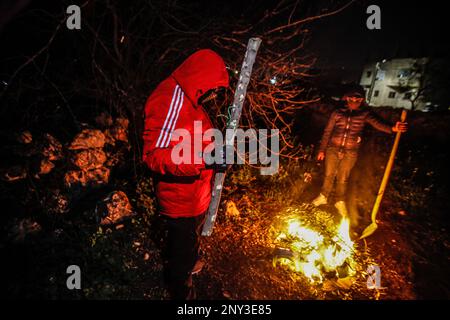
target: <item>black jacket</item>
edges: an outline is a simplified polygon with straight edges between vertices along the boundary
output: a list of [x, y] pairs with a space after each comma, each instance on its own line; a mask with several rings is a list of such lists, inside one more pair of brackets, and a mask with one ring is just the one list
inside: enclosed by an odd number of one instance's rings
[[319, 148], [319, 152], [324, 152], [327, 147], [336, 147], [345, 150], [357, 150], [360, 145], [362, 132], [366, 123], [368, 123], [377, 130], [388, 133], [392, 133], [392, 127], [381, 122], [372, 111], [364, 108], [356, 110], [351, 110], [348, 108], [342, 108], [334, 111], [331, 115], [323, 135]]

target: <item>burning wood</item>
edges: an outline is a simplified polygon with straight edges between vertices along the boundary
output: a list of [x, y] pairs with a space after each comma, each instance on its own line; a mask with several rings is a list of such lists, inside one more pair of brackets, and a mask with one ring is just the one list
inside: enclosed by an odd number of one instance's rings
[[275, 234], [274, 243], [276, 246], [274, 261], [274, 266], [278, 263], [286, 266], [292, 270], [302, 274], [306, 277], [313, 283], [321, 283], [326, 280], [331, 279], [340, 279], [350, 277], [354, 275], [356, 271], [356, 263], [354, 259], [354, 244], [350, 238], [349, 231], [349, 219], [343, 218], [337, 226], [333, 220], [333, 216], [324, 211], [316, 210], [311, 216], [311, 212], [302, 208], [289, 208], [281, 219], [279, 226], [275, 228]]

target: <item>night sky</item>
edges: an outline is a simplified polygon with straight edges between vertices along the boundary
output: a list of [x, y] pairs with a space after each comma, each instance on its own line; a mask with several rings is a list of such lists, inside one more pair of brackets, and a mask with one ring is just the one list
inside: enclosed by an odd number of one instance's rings
[[[447, 23], [449, 12], [444, 2], [435, 0], [418, 2], [414, 1], [364, 1], [357, 1], [340, 14], [316, 21], [310, 25], [312, 30], [310, 48], [318, 57], [317, 67], [325, 69], [330, 68], [336, 69], [344, 67], [343, 72], [344, 78], [350, 80], [358, 80], [362, 67], [366, 61], [380, 60], [384, 58], [403, 57], [419, 57], [423, 56], [440, 57], [448, 57], [449, 49], [449, 39]], [[366, 26], [367, 16], [366, 9], [371, 3], [379, 6], [381, 10], [381, 30], [369, 30]]]
[[[317, 58], [316, 67], [323, 71], [329, 70], [334, 74], [341, 72], [340, 76], [348, 81], [357, 81], [364, 64], [369, 61], [387, 59], [395, 57], [448, 57], [450, 50], [447, 22], [449, 13], [443, 1], [433, 0], [419, 2], [402, 0], [391, 1], [385, 0], [356, 0], [345, 10], [332, 16], [316, 20], [302, 26], [311, 30], [309, 41], [305, 49], [312, 52]], [[278, 1], [273, 0], [269, 1], [254, 0], [240, 1], [230, 0], [226, 2], [218, 1], [205, 1], [198, 4], [199, 8], [203, 8], [203, 12], [198, 12], [198, 21], [207, 21], [211, 16], [242, 15], [251, 20], [250, 16], [256, 13], [261, 14], [267, 9], [273, 9]], [[324, 12], [331, 7], [336, 9], [352, 0], [300, 0], [295, 16], [306, 16], [308, 12], [302, 12], [306, 8], [313, 7]], [[36, 38], [29, 30], [21, 29], [14, 35], [9, 34], [9, 51], [13, 47], [23, 48], [26, 43], [28, 47]], [[369, 15], [365, 11], [370, 4], [377, 4], [381, 9], [381, 30], [369, 30], [366, 26], [366, 21]], [[18, 19], [34, 7], [40, 6], [45, 10], [54, 10], [60, 6], [55, 6], [53, 1], [39, 1], [21, 0], [25, 5], [25, 10], [13, 16]], [[0, 0], [1, 8], [11, 8], [11, 0]], [[6, 10], [0, 10], [0, 19], [2, 23], [6, 22], [5, 16]], [[280, 25], [286, 22], [280, 20]]]

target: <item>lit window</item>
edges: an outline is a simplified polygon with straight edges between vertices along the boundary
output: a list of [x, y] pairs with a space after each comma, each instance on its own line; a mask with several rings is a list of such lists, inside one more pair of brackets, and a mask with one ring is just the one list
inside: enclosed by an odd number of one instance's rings
[[388, 98], [395, 98], [396, 96], [396, 92], [392, 91], [390, 92], [389, 93]]

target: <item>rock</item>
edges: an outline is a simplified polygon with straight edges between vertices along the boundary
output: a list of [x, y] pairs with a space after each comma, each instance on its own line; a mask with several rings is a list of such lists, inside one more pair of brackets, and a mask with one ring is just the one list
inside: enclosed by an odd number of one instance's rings
[[30, 131], [24, 131], [17, 135], [17, 141], [22, 144], [29, 144], [33, 141], [32, 134], [31, 135]]
[[55, 166], [51, 161], [45, 158], [40, 161], [39, 166], [37, 171], [37, 175], [44, 175], [50, 173]]
[[114, 125], [111, 130], [111, 132], [116, 141], [128, 142], [128, 132], [129, 120], [125, 118], [117, 118]]
[[116, 150], [111, 151], [107, 153], [107, 160], [104, 165], [107, 167], [113, 167], [120, 163], [125, 165], [126, 159], [126, 154], [128, 150], [124, 148], [119, 148], [118, 151], [116, 147]]
[[74, 186], [80, 186], [85, 187], [89, 186], [93, 187], [106, 184], [109, 182], [110, 170], [104, 167], [94, 169], [85, 171], [81, 170], [74, 170], [68, 171], [65, 175], [64, 179], [64, 183], [67, 188], [70, 188]]
[[240, 217], [240, 213], [236, 205], [233, 201], [229, 200], [225, 202], [225, 216], [230, 219], [235, 219]]
[[50, 161], [54, 161], [62, 159], [63, 155], [62, 150], [62, 144], [55, 138], [49, 134], [45, 134], [44, 137], [42, 144], [39, 148], [40, 150], [40, 154]]
[[117, 165], [120, 161], [119, 155], [117, 153], [109, 152], [107, 155], [107, 161], [105, 162], [105, 166], [111, 168]]
[[70, 160], [72, 164], [83, 170], [88, 170], [95, 169], [99, 168], [103, 166], [107, 159], [105, 152], [101, 149], [87, 149], [75, 153], [71, 156]]
[[115, 121], [115, 125], [121, 127], [125, 129], [128, 129], [129, 124], [129, 120], [126, 118], [117, 118]]
[[58, 160], [62, 159], [63, 155], [62, 148], [62, 144], [55, 138], [49, 134], [45, 134], [34, 141], [33, 141], [30, 133], [24, 132], [19, 135], [17, 139], [21, 144], [12, 147], [12, 152], [16, 155], [22, 157], [33, 157], [40, 156], [47, 159], [51, 161]]
[[114, 146], [117, 141], [128, 143], [128, 132], [129, 120], [125, 118], [117, 118], [114, 123], [114, 125], [109, 128], [104, 132], [107, 140], [105, 141], [109, 144]]
[[0, 178], [4, 181], [11, 182], [24, 179], [27, 175], [27, 172], [24, 166], [16, 165], [5, 170], [0, 174]]
[[103, 167], [95, 169], [86, 171], [86, 178], [88, 182], [89, 185], [93, 185], [94, 186], [107, 184], [109, 181], [110, 173], [110, 169]]
[[85, 129], [76, 136], [69, 147], [70, 150], [80, 150], [96, 148], [102, 148], [105, 144], [106, 138], [102, 131], [95, 129]]
[[96, 211], [96, 215], [102, 218], [100, 224], [105, 225], [112, 224], [116, 223], [120, 221], [124, 218], [132, 215], [133, 213], [131, 205], [127, 196], [123, 191], [115, 191], [110, 193], [107, 197], [97, 204]]
[[83, 171], [77, 170], [73, 170], [66, 172], [66, 173], [64, 177], [64, 183], [67, 188], [70, 188], [75, 185], [85, 185], [86, 183], [86, 179]]
[[110, 130], [111, 129], [107, 129], [103, 131], [103, 132], [105, 136], [105, 144], [113, 146], [115, 146], [116, 141], [115, 140]]

